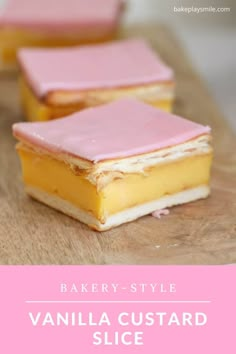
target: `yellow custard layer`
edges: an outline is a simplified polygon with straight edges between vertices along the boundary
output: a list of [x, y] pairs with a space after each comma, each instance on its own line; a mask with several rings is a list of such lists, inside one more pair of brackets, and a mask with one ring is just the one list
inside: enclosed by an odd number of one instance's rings
[[[154, 85], [148, 88], [142, 87], [114, 89], [110, 90], [98, 90], [81, 93], [80, 97], [72, 99], [68, 93], [59, 93], [57, 100], [63, 100], [63, 104], [51, 104], [44, 101], [40, 101], [26, 83], [24, 79], [20, 79], [20, 91], [22, 106], [27, 120], [32, 121], [46, 121], [66, 116], [80, 110], [90, 107], [111, 102], [111, 101], [125, 97], [131, 97], [138, 98], [160, 109], [170, 112], [172, 108], [173, 99], [159, 99], [157, 95], [153, 95], [153, 92], [149, 97], [148, 90], [156, 89]], [[64, 102], [68, 100], [68, 105]], [[173, 90], [172, 86], [169, 90]], [[71, 95], [76, 96], [73, 93]]]
[[145, 174], [130, 173], [124, 174], [122, 178], [116, 178], [101, 188], [89, 182], [84, 173], [75, 173], [71, 167], [63, 162], [43, 154], [39, 154], [32, 150], [26, 149], [20, 145], [18, 149], [22, 165], [24, 182], [28, 186], [35, 187], [51, 195], [56, 196], [91, 214], [97, 218], [101, 223], [105, 222], [107, 217], [132, 207], [156, 200], [164, 196], [176, 193], [199, 186], [209, 184], [210, 170], [212, 155], [211, 153], [188, 157], [181, 160], [152, 167], [145, 171]]
[[65, 35], [51, 35], [50, 33], [18, 29], [0, 29], [0, 54], [2, 63], [8, 66], [9, 65], [16, 64], [16, 56], [18, 48], [27, 47], [63, 47], [77, 45], [88, 44], [92, 44], [109, 41], [113, 39], [116, 33], [105, 34], [101, 34], [93, 32], [79, 33], [72, 33]]

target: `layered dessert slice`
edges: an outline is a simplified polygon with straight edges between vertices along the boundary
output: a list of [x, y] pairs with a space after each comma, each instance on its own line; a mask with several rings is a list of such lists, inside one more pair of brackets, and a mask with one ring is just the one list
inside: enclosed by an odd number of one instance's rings
[[19, 141], [17, 148], [22, 163], [23, 177], [27, 193], [36, 199], [66, 214], [75, 218], [97, 230], [103, 231], [138, 218], [164, 208], [193, 201], [202, 198], [206, 198], [209, 194], [209, 183], [212, 154], [210, 128], [157, 109], [138, 101], [130, 99], [126, 99], [81, 111], [63, 119], [54, 120], [49, 122], [18, 123], [13, 126], [14, 135]]
[[26, 0], [6, 0], [6, 4], [0, 14], [0, 67], [5, 68], [10, 68], [16, 64], [16, 53], [19, 48], [24, 47], [38, 46], [43, 47], [76, 45], [83, 43], [88, 43], [101, 42], [113, 39], [117, 30], [120, 18], [122, 8], [123, 0], [42, 0], [38, 1]]
[[174, 94], [173, 71], [165, 64], [161, 60], [147, 43], [139, 38], [129, 40], [117, 41], [107, 44], [53, 50], [47, 49], [22, 49], [19, 54], [19, 59], [22, 75], [20, 88], [23, 106], [26, 118], [31, 121], [44, 121], [65, 116], [82, 109], [106, 103], [125, 97], [137, 98], [162, 109], [170, 111]]

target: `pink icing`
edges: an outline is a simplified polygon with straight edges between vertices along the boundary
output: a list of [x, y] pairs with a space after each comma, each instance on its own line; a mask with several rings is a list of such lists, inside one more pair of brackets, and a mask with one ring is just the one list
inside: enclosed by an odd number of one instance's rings
[[146, 153], [170, 146], [179, 144], [203, 134], [210, 133], [210, 128], [193, 122], [157, 109], [144, 103], [131, 99], [124, 99], [107, 104], [78, 112], [68, 117], [47, 122], [22, 123], [18, 123], [13, 126], [14, 135], [16, 136], [55, 153], [63, 152], [95, 162], [105, 160], [126, 157]]
[[7, 26], [13, 26], [34, 29], [46, 29], [61, 30], [81, 28], [88, 26], [110, 24], [116, 22], [121, 9], [122, 0], [37, 0], [8, 0], [2, 11], [0, 17], [0, 25]]
[[168, 209], [159, 209], [161, 210], [157, 210], [152, 213], [152, 216], [156, 218], [161, 219], [162, 214], [163, 215], [167, 216], [165, 215], [169, 215], [169, 213], [170, 213]]
[[79, 90], [120, 87], [164, 81], [168, 81], [173, 79], [173, 71], [165, 65], [144, 40], [140, 39], [131, 39], [100, 45], [88, 46], [59, 49], [24, 49], [20, 51], [19, 57], [20, 63], [29, 81], [32, 88], [39, 97], [44, 95], [51, 91], [60, 90]]

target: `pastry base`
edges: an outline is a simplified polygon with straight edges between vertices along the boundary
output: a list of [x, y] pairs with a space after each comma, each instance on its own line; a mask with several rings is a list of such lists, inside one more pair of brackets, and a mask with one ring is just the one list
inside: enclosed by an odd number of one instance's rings
[[207, 185], [202, 185], [197, 187], [179, 192], [172, 195], [165, 196], [157, 200], [133, 207], [117, 213], [108, 217], [105, 223], [101, 223], [92, 215], [76, 207], [72, 204], [56, 196], [47, 193], [41, 190], [31, 186], [26, 186], [26, 192], [35, 199], [49, 206], [86, 224], [91, 228], [98, 231], [105, 231], [118, 226], [124, 223], [130, 222], [143, 216], [150, 214], [156, 210], [162, 209], [194, 201], [200, 199], [208, 197], [210, 190]]

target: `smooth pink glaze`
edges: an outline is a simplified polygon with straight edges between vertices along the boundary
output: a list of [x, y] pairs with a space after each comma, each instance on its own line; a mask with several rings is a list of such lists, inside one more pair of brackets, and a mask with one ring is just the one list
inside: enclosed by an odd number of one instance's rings
[[170, 214], [168, 213], [170, 213], [168, 209], [162, 209], [154, 211], [151, 215], [156, 218], [161, 219], [162, 214], [163, 215], [165, 216]]
[[95, 162], [112, 159], [128, 157], [134, 155], [146, 153], [170, 146], [179, 144], [203, 134], [210, 133], [210, 127], [200, 125], [180, 117], [170, 114], [133, 99], [124, 99], [94, 108], [92, 108], [78, 112], [68, 117], [47, 122], [22, 123], [18, 123], [13, 126], [14, 135], [38, 146], [53, 152], [58, 153], [63, 152]]
[[93, 26], [108, 24], [116, 22], [117, 18], [120, 13], [122, 0], [36, 0], [8, 0], [0, 15], [0, 25], [18, 27], [37, 29], [44, 29], [63, 30], [75, 28], [83, 28], [88, 25]]
[[77, 90], [96, 89], [120, 87], [142, 84], [148, 84], [161, 81], [168, 81], [173, 79], [173, 71], [163, 63], [150, 47], [147, 42], [141, 39], [130, 39], [128, 40], [118, 41], [107, 44], [59, 49], [24, 49], [19, 52], [19, 60], [31, 86], [35, 92], [39, 97], [44, 95], [51, 91], [60, 90]]

